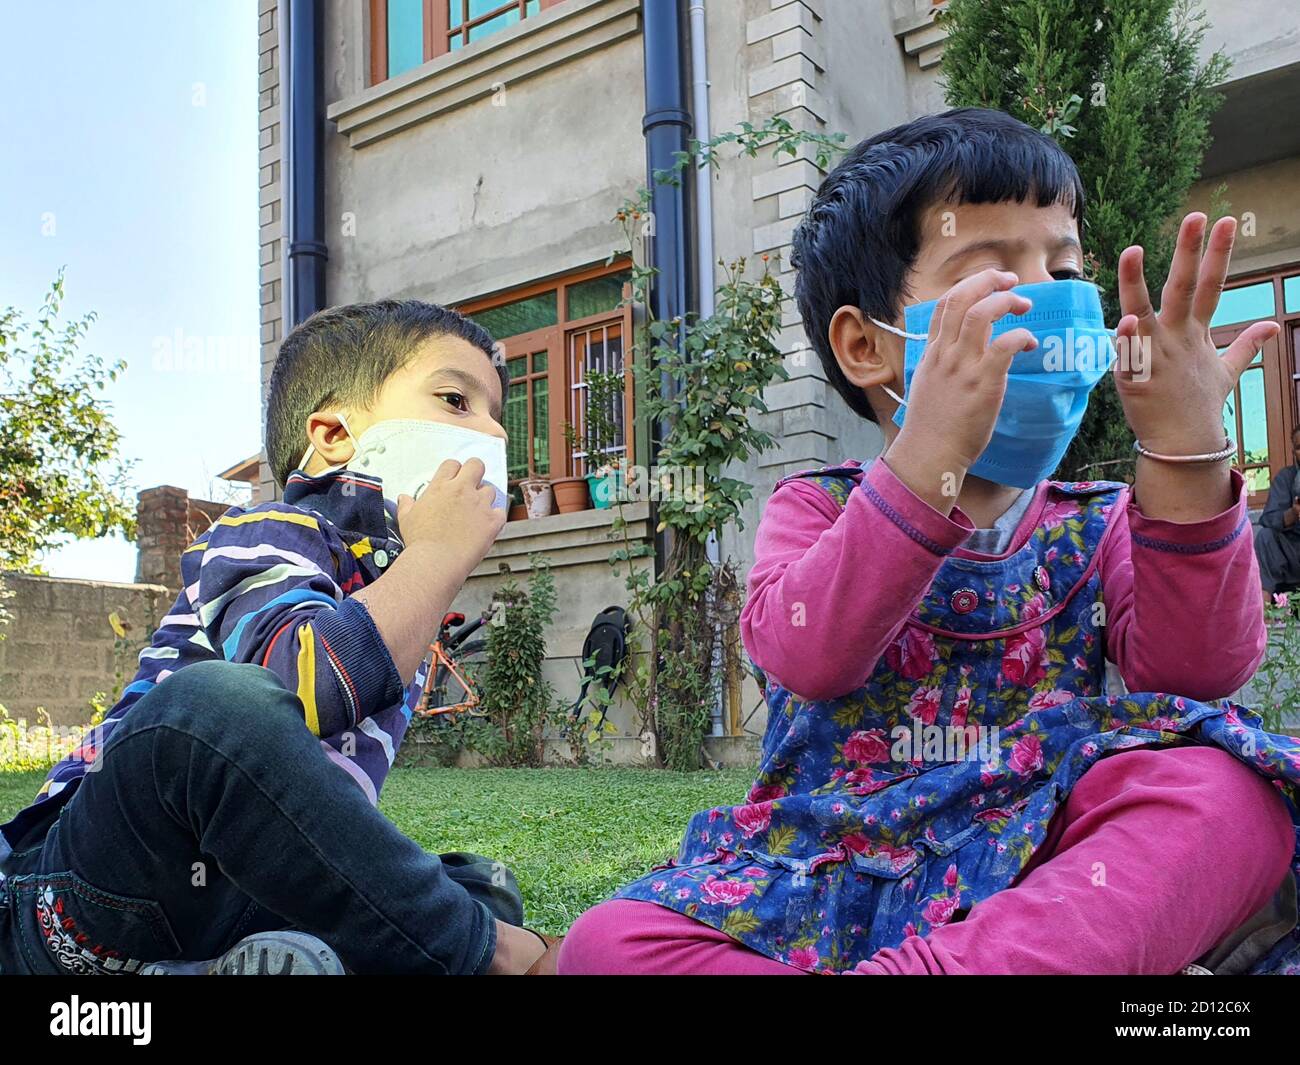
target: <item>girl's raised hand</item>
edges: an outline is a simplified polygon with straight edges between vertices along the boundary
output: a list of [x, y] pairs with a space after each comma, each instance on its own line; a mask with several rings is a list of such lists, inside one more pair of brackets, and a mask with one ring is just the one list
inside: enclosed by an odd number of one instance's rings
[[1183, 218], [1158, 314], [1152, 306], [1143, 275], [1144, 248], [1135, 245], [1124, 250], [1117, 266], [1122, 317], [1116, 329], [1120, 358], [1115, 377], [1127, 421], [1141, 443], [1152, 452], [1177, 455], [1216, 452], [1224, 446], [1223, 407], [1239, 377], [1263, 345], [1280, 330], [1274, 321], [1248, 325], [1220, 357], [1210, 336], [1210, 323], [1221, 296], [1236, 232], [1236, 220], [1222, 218], [1212, 227], [1203, 257], [1202, 253], [1207, 217], [1196, 211]]

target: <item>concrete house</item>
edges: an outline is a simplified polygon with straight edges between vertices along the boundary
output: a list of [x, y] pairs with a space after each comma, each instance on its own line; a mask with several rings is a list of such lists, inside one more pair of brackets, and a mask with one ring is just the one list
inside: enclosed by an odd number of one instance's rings
[[[506, 406], [511, 478], [584, 473], [582, 454], [566, 444], [564, 426], [582, 418], [585, 373], [629, 368], [633, 311], [621, 301], [633, 253], [661, 268], [675, 254], [686, 308], [697, 309], [716, 260], [766, 254], [788, 291], [790, 237], [823, 176], [810, 156], [727, 160], [708, 186], [683, 190], [678, 230], [666, 237], [662, 214], [653, 247], [627, 248], [613, 214], [648, 178], [658, 142], [715, 134], [781, 114], [798, 128], [863, 136], [945, 106], [937, 75], [944, 39], [930, 0], [322, 0], [263, 0], [259, 3], [261, 322], [264, 383], [286, 330], [316, 307], [389, 296], [422, 298], [458, 307], [482, 322], [504, 345], [512, 382]], [[1215, 336], [1225, 342], [1248, 321], [1275, 316], [1285, 331], [1244, 378], [1231, 415], [1254, 490], [1287, 462], [1286, 440], [1297, 423], [1295, 362], [1300, 336], [1300, 134], [1300, 28], [1278, 33], [1279, 0], [1208, 0], [1210, 48], [1223, 47], [1235, 62], [1194, 206], [1205, 206], [1222, 183], [1234, 213], [1253, 216]], [[545, 551], [554, 569], [562, 608], [550, 641], [552, 680], [563, 694], [576, 692], [580, 644], [596, 612], [627, 597], [608, 564], [611, 510], [589, 509], [511, 522], [456, 604], [468, 615], [483, 610], [501, 579], [499, 566], [524, 575], [530, 552]], [[727, 534], [720, 550], [748, 567], [759, 512], [777, 478], [793, 470], [879, 451], [879, 431], [852, 414], [827, 385], [814, 358], [790, 358], [790, 379], [768, 389], [765, 426], [780, 442], [742, 473], [756, 488], [744, 530]], [[761, 734], [765, 716], [749, 680], [714, 722], [718, 737]], [[617, 450], [640, 462], [649, 440], [630, 383], [618, 418]], [[792, 357], [806, 346], [792, 305], [778, 342]], [[625, 507], [633, 537], [652, 537], [647, 503]], [[612, 758], [635, 758], [639, 742], [631, 735], [611, 743]], [[259, 493], [273, 499], [276, 487], [263, 463]], [[612, 715], [621, 731], [632, 732], [630, 707]]]

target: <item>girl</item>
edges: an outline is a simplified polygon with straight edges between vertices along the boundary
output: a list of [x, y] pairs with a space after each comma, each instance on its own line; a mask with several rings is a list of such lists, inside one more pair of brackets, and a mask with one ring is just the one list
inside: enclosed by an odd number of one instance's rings
[[[1082, 187], [1072, 162], [1051, 139], [998, 112], [961, 109], [891, 130], [859, 145], [827, 179], [796, 239], [799, 310], [829, 380], [854, 411], [882, 425], [887, 448], [867, 467], [851, 462], [781, 480], [759, 527], [741, 630], [770, 707], [759, 775], [743, 803], [696, 814], [674, 862], [650, 872], [580, 918], [560, 949], [560, 973], [1144, 973], [1300, 971], [1295, 902], [1300, 742], [1263, 732], [1254, 714], [1224, 699], [1252, 676], [1266, 644], [1243, 488], [1221, 421], [1225, 397], [1276, 325], [1251, 325], [1220, 357], [1208, 335], [1236, 231], [1230, 218], [1212, 228], [1203, 260], [1204, 215], [1185, 218], [1158, 315], [1150, 305], [1138, 246], [1120, 257], [1117, 385], [1140, 452], [1134, 484], [1049, 481], [1111, 356], [1096, 290], [1082, 281]], [[1107, 686], [1108, 658], [1131, 692]]]

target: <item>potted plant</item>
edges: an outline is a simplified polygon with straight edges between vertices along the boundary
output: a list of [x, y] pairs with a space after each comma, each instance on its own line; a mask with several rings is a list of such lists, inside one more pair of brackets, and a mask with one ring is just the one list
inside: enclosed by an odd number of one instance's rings
[[588, 371], [585, 376], [586, 394], [584, 446], [587, 483], [594, 506], [598, 509], [606, 509], [613, 505], [621, 490], [623, 473], [610, 451], [617, 439], [617, 424], [614, 417], [615, 404], [623, 402], [624, 376], [621, 372]]
[[[588, 486], [585, 478], [575, 476], [558, 478], [552, 481], [556, 507], [558, 513], [569, 513], [587, 509], [589, 505]], [[571, 423], [565, 422], [564, 435], [570, 453], [576, 448], [576, 432]]]

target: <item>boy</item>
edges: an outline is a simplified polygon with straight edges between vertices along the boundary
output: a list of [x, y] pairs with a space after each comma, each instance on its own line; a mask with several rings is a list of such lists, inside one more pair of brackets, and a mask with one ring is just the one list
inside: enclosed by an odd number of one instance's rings
[[472, 568], [483, 558], [505, 521], [480, 458], [443, 462], [416, 501], [355, 466], [397, 471], [429, 453], [421, 429], [479, 442], [488, 459], [506, 435], [499, 422], [507, 375], [485, 330], [450, 310], [416, 301], [385, 301], [324, 310], [293, 330], [282, 343], [266, 403], [266, 452], [285, 499], [225, 514], [182, 555], [183, 587], [120, 700], [74, 754], [53, 769], [36, 802], [0, 829], [0, 971], [47, 973], [363, 973], [523, 973], [543, 955], [547, 942], [525, 928], [518, 887], [505, 867], [470, 854], [427, 855], [374, 806], [419, 694], [417, 671], [433, 632]]
[[[1207, 231], [1203, 214], [1185, 219], [1158, 315], [1142, 281], [1142, 249], [1130, 247], [1119, 260], [1121, 364], [1115, 372], [1126, 415], [1142, 446], [1135, 485], [1049, 480], [1105, 367], [1051, 361], [1055, 347], [1076, 356], [1106, 336], [1097, 291], [1082, 282], [1083, 187], [1072, 161], [1052, 139], [1000, 112], [963, 108], [888, 130], [855, 147], [822, 185], [795, 240], [799, 311], [830, 383], [854, 412], [881, 425], [887, 448], [867, 467], [853, 461], [785, 478], [766, 503], [740, 624], [746, 648], [761, 673], [770, 716], [758, 775], [745, 801], [696, 814], [674, 862], [639, 879], [579, 919], [563, 941], [560, 973], [929, 974], [1173, 973], [1194, 962], [1222, 972], [1281, 971], [1300, 962], [1295, 930], [1295, 785], [1300, 778], [1300, 744], [1267, 734], [1224, 697], [1251, 676], [1265, 643], [1241, 474], [1231, 469], [1222, 426], [1223, 401], [1275, 324], [1252, 325], [1220, 357], [1208, 334], [1235, 234], [1229, 218]], [[1115, 661], [1132, 695], [1105, 695], [1105, 659]]]

